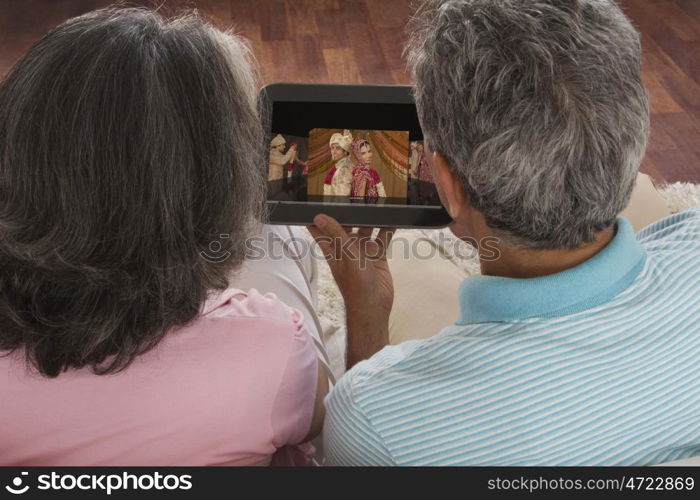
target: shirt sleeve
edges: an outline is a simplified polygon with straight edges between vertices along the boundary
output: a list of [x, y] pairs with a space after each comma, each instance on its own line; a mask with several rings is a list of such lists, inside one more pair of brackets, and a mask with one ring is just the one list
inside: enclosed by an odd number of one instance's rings
[[323, 444], [326, 457], [325, 465], [338, 466], [385, 466], [396, 465], [382, 438], [374, 428], [364, 412], [353, 399], [353, 393], [352, 370], [343, 376], [325, 400], [326, 412], [323, 433]]
[[271, 424], [273, 435], [273, 444], [278, 448], [287, 445], [300, 443], [310, 430], [316, 398], [318, 371], [316, 351], [311, 338], [305, 326], [300, 312], [290, 308], [295, 329], [285, 367], [277, 395], [274, 402], [271, 414]]
[[637, 233], [637, 238], [639, 242], [648, 247], [662, 243], [672, 243], [678, 241], [683, 241], [696, 242], [700, 236], [700, 205], [699, 206], [677, 213], [654, 222]]
[[287, 152], [287, 153], [283, 155], [283, 163], [285, 164], [291, 162], [294, 158], [296, 154], [296, 150], [290, 148]]

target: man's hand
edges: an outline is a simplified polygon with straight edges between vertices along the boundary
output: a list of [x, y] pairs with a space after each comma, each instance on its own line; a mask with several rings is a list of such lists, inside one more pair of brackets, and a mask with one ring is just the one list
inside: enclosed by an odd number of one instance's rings
[[382, 228], [375, 239], [372, 239], [373, 228], [361, 228], [356, 232], [344, 228], [333, 218], [320, 214], [314, 218], [314, 225], [308, 228], [326, 257], [331, 271], [345, 302], [348, 328], [348, 344], [347, 365], [348, 369], [358, 362], [369, 357], [389, 343], [388, 320], [393, 301], [393, 284], [386, 258], [386, 251], [393, 235], [395, 229]]

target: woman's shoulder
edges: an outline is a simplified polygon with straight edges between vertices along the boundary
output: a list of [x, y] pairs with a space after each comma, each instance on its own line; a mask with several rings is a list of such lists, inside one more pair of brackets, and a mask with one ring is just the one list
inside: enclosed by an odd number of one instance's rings
[[247, 291], [231, 288], [220, 292], [216, 292], [210, 295], [202, 309], [201, 317], [211, 320], [227, 321], [244, 320], [253, 320], [257, 331], [272, 331], [290, 334], [296, 337], [304, 336], [306, 333], [302, 314], [297, 310], [288, 306], [272, 293], [262, 293], [253, 288]]
[[370, 174], [375, 183], [380, 183], [381, 181], [381, 179], [378, 173], [375, 169], [371, 168], [370, 169]]

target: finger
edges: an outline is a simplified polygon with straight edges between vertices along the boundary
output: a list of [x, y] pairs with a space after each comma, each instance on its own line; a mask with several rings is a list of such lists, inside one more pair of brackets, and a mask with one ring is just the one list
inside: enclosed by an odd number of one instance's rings
[[395, 232], [396, 232], [396, 228], [381, 228], [379, 231], [375, 241], [382, 246], [383, 250], [383, 257], [386, 258], [386, 252], [392, 239]]
[[[354, 228], [345, 228], [349, 238], [352, 242], [357, 242], [358, 240], [358, 232], [355, 231]], [[353, 230], [353, 231], [348, 231], [351, 229]]]
[[[360, 240], [363, 257], [367, 258], [373, 261], [385, 261], [387, 257], [387, 250], [395, 229], [393, 228], [384, 228], [379, 230], [376, 238], [367, 237]], [[371, 234], [374, 229], [372, 228], [365, 228], [366, 230], [365, 234]]]
[[376, 239], [381, 241], [385, 246], [388, 246], [393, 236], [396, 231], [396, 228], [381, 228], [379, 231]]
[[352, 259], [357, 259], [357, 252], [355, 240], [351, 236], [347, 234], [346, 229], [335, 219], [325, 214], [318, 214], [314, 219], [314, 223], [323, 235], [329, 240], [330, 248], [332, 252], [332, 258], [339, 261], [348, 257]]
[[373, 228], [367, 227], [358, 228], [356, 235], [356, 240], [358, 244], [360, 249], [366, 249], [369, 244], [373, 244], [372, 240], [372, 236]]
[[316, 226], [306, 226], [307, 229], [314, 239], [316, 239], [323, 234]]
[[357, 233], [359, 238], [362, 239], [370, 238], [371, 237], [373, 232], [373, 228], [369, 227], [363, 227], [359, 228]]
[[334, 254], [333, 239], [323, 234], [319, 229], [314, 226], [308, 226], [307, 228], [320, 248], [326, 259], [330, 259]]
[[317, 214], [313, 220], [315, 225], [323, 235], [338, 239], [340, 243], [347, 243], [349, 236], [344, 227], [339, 224], [337, 220], [325, 214]]

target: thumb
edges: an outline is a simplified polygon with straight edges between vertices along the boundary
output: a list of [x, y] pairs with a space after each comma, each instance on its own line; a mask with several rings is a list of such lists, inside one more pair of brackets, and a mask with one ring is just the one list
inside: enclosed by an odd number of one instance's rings
[[314, 224], [323, 235], [333, 238], [337, 238], [339, 242], [344, 243], [349, 240], [349, 236], [343, 227], [333, 218], [324, 214], [317, 214], [313, 220]]

